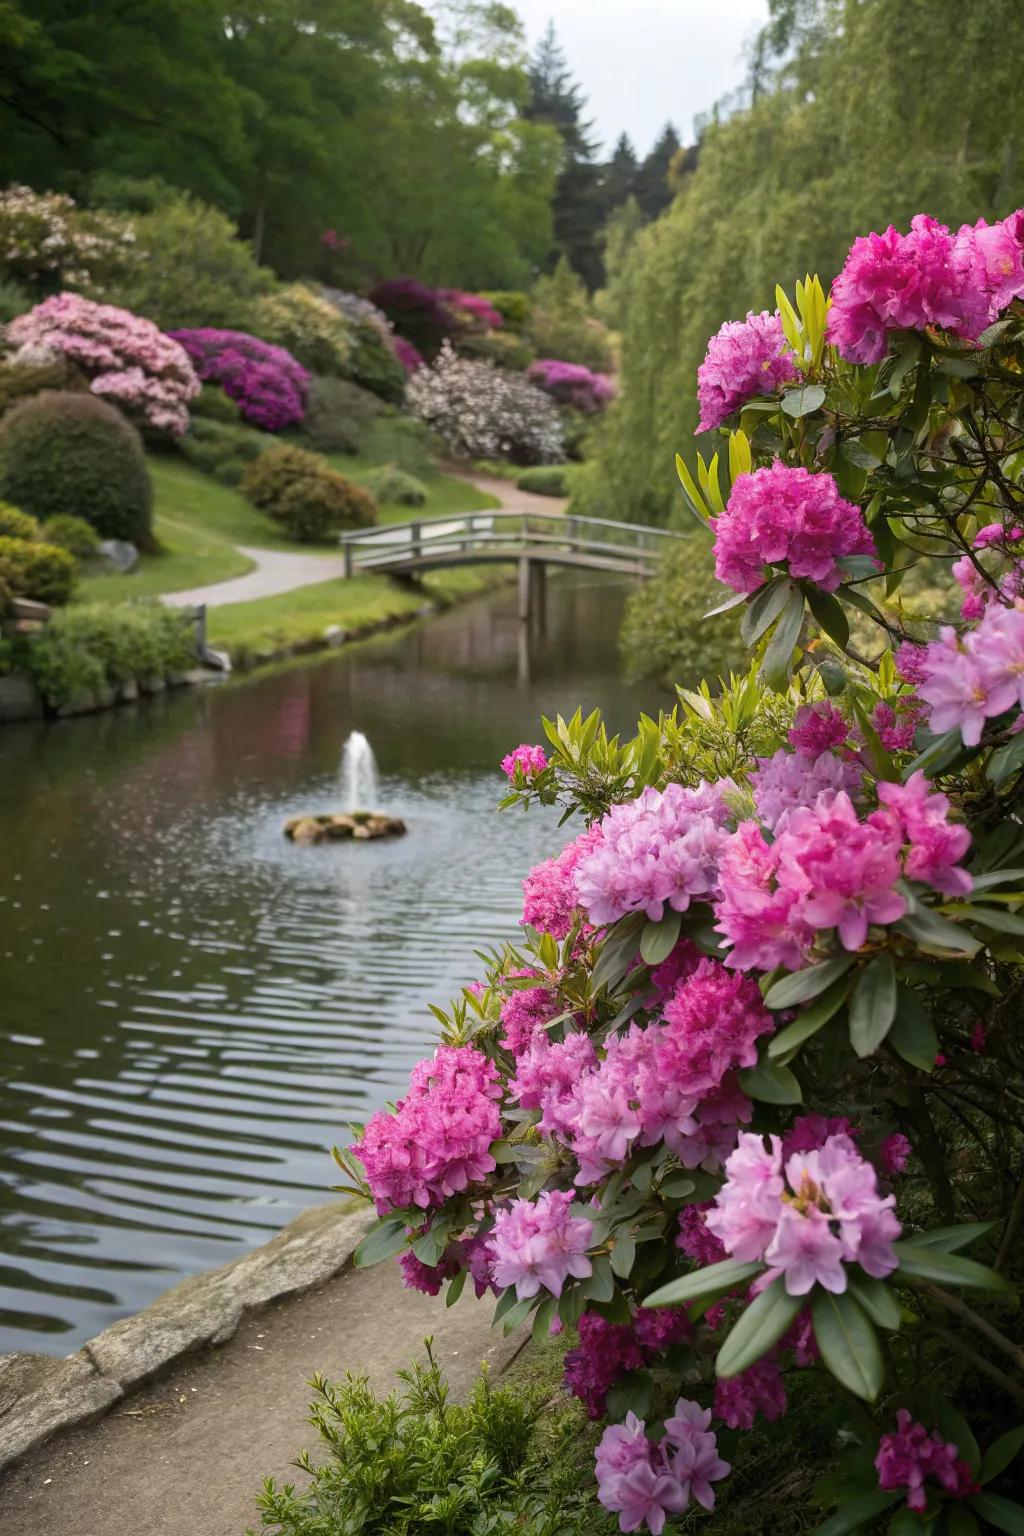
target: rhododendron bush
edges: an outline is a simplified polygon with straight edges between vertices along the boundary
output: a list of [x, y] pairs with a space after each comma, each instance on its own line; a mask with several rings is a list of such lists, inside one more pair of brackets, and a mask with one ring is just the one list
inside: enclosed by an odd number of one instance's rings
[[[1024, 1056], [1018, 1006], [1024, 974], [1024, 217], [950, 232], [930, 219], [856, 241], [830, 298], [810, 277], [768, 312], [722, 327], [699, 374], [703, 427], [721, 431], [721, 451], [678, 468], [684, 491], [753, 654], [749, 673], [690, 692], [627, 741], [609, 735], [598, 713], [544, 722], [546, 744], [509, 745], [505, 805], [559, 805], [577, 834], [525, 878], [521, 934], [440, 1018], [444, 1040], [397, 1105], [377, 1114], [336, 1157], [381, 1218], [358, 1251], [361, 1264], [398, 1256], [409, 1284], [455, 1301], [465, 1284], [495, 1295], [499, 1326], [576, 1330], [565, 1357], [566, 1386], [605, 1427], [594, 1464], [600, 1499], [625, 1531], [674, 1529], [686, 1511], [728, 1500], [758, 1435], [762, 1470], [796, 1403], [817, 1403], [807, 1468], [777, 1467], [777, 1484], [820, 1506], [827, 1536], [863, 1529], [944, 1534], [1023, 1530], [1024, 1348], [1014, 1289], [1024, 1270]], [[920, 560], [947, 570], [962, 596], [962, 621], [945, 626], [900, 605], [900, 585]]]

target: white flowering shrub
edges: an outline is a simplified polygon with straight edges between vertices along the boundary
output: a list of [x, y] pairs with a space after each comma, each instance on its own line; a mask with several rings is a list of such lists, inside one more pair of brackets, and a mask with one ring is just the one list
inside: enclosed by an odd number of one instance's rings
[[439, 433], [452, 453], [471, 458], [504, 458], [523, 465], [562, 462], [565, 457], [563, 427], [556, 407], [546, 395], [527, 380], [496, 368], [493, 364], [458, 357], [447, 341], [433, 365], [416, 370], [406, 386], [407, 408]]
[[116, 214], [80, 208], [70, 196], [52, 192], [38, 193], [27, 187], [12, 185], [0, 191], [0, 271], [5, 278], [50, 290], [61, 288], [88, 288], [95, 279], [124, 272], [144, 258], [137, 250], [133, 224]]

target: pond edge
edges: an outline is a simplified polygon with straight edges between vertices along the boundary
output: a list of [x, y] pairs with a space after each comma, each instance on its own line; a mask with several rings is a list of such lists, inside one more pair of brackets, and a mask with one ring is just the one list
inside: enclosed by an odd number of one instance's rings
[[351, 1201], [315, 1207], [303, 1213], [262, 1246], [225, 1265], [184, 1280], [135, 1315], [120, 1319], [66, 1358], [20, 1351], [0, 1356], [0, 1472], [6, 1470], [58, 1432], [96, 1420], [137, 1387], [163, 1373], [189, 1353], [228, 1342], [245, 1317], [278, 1300], [306, 1291], [334, 1277], [350, 1263], [354, 1249], [376, 1219], [366, 1207]]

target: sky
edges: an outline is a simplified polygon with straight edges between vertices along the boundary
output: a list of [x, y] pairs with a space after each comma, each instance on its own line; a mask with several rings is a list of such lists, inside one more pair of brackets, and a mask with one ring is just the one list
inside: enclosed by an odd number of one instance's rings
[[640, 155], [647, 153], [666, 121], [673, 120], [684, 143], [690, 140], [693, 116], [709, 109], [718, 98], [741, 83], [745, 72], [744, 46], [768, 17], [768, 0], [509, 0], [523, 20], [531, 48], [552, 20], [572, 71], [587, 96], [596, 131], [610, 151], [620, 132], [627, 131]]

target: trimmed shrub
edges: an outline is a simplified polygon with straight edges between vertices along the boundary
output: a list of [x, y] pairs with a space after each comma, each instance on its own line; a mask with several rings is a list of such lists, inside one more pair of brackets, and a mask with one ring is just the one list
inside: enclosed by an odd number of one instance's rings
[[395, 354], [396, 338], [387, 317], [371, 301], [340, 289], [322, 287], [319, 291], [323, 298], [344, 316], [349, 328], [351, 348], [344, 375], [389, 403], [400, 405], [404, 398], [406, 370]]
[[490, 364], [457, 357], [447, 342], [433, 367], [420, 369], [407, 384], [407, 399], [410, 409], [439, 433], [452, 453], [469, 458], [505, 458], [524, 465], [564, 460], [564, 435], [558, 412], [552, 401], [526, 379], [500, 370]]
[[280, 288], [258, 301], [252, 308], [249, 324], [253, 334], [285, 349], [313, 374], [344, 376], [347, 371], [351, 350], [349, 326], [344, 316], [337, 308], [302, 284], [294, 283]]
[[536, 494], [553, 497], [567, 497], [570, 493], [570, 481], [571, 467], [566, 465], [549, 465], [529, 468], [517, 477], [516, 484], [519, 489]]
[[44, 542], [69, 552], [76, 561], [85, 561], [96, 554], [100, 541], [94, 529], [84, 518], [71, 514], [62, 514], [47, 520], [38, 532]]
[[216, 384], [203, 383], [199, 394], [190, 407], [192, 422], [198, 417], [230, 425], [238, 425], [242, 419], [242, 413], [238, 403]]
[[158, 603], [134, 603], [77, 605], [54, 616], [46, 630], [29, 644], [24, 657], [24, 666], [51, 707], [60, 707], [76, 695], [149, 678], [167, 679], [172, 674], [186, 671], [196, 663], [195, 633], [188, 615]]
[[422, 481], [393, 464], [389, 464], [380, 467], [364, 477], [363, 485], [373, 496], [378, 503], [417, 507], [425, 504], [428, 490]]
[[262, 453], [245, 471], [240, 488], [250, 502], [281, 523], [297, 542], [313, 542], [327, 539], [331, 534], [345, 529], [372, 525], [377, 519], [377, 507], [371, 495], [333, 470], [317, 455], [291, 445], [278, 445]]
[[381, 414], [384, 406], [376, 396], [352, 382], [333, 377], [316, 376], [310, 382], [302, 431], [313, 448], [322, 453], [358, 453], [363, 449], [375, 422]]
[[178, 330], [173, 335], [189, 355], [200, 380], [217, 384], [239, 405], [242, 417], [254, 426], [272, 433], [302, 422], [310, 375], [289, 352], [245, 332], [207, 328]]
[[38, 538], [40, 531], [38, 520], [6, 502], [0, 502], [0, 537], [24, 540], [30, 540]]
[[66, 512], [86, 519], [101, 537], [127, 540], [144, 547], [150, 543], [152, 491], [141, 440], [133, 427], [111, 406], [87, 393], [45, 392], [17, 404], [0, 422], [0, 496], [41, 520]]
[[526, 330], [532, 311], [532, 303], [529, 295], [523, 291], [509, 290], [505, 291], [484, 291], [480, 296], [489, 302], [501, 316], [505, 327], [518, 333]]
[[67, 550], [31, 539], [16, 537], [0, 536], [0, 580], [12, 595], [25, 597], [56, 606], [66, 603], [73, 589], [76, 576], [76, 560]]
[[37, 363], [7, 363], [0, 366], [0, 417], [19, 400], [46, 390], [68, 390], [80, 387], [84, 390], [89, 388], [84, 376], [63, 357], [56, 357], [49, 361]]
[[235, 225], [222, 212], [175, 189], [165, 189], [170, 195], [159, 199], [152, 194], [160, 188], [152, 181], [135, 183], [142, 193], [138, 200], [147, 211], [131, 215], [138, 258], [118, 277], [107, 282], [93, 278], [88, 287], [89, 294], [116, 302], [150, 318], [163, 330], [197, 326], [244, 326], [253, 301], [274, 288], [274, 274], [256, 263], [248, 243], [239, 239]]
[[198, 418], [193, 421], [189, 432], [178, 443], [179, 450], [189, 463], [202, 472], [212, 475], [225, 485], [237, 486], [240, 482], [247, 465], [266, 450], [267, 436], [250, 428], [209, 418]]
[[8, 343], [20, 349], [16, 362], [47, 360], [51, 354], [62, 356], [88, 376], [92, 392], [116, 402], [135, 422], [161, 435], [180, 436], [188, 427], [188, 402], [199, 393], [200, 384], [186, 352], [176, 341], [161, 333], [151, 321], [119, 307], [94, 303], [74, 293], [62, 293], [48, 299], [11, 323], [7, 330]]

